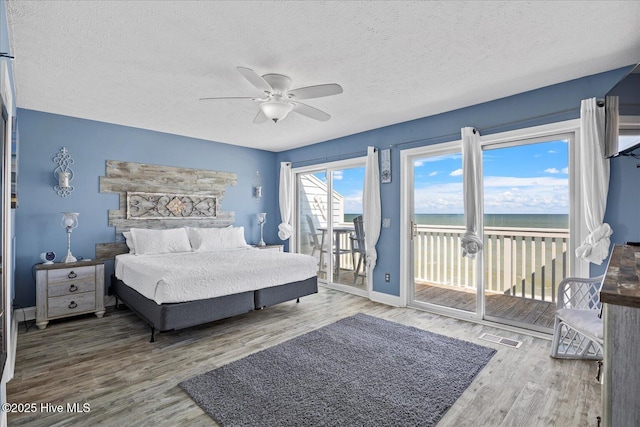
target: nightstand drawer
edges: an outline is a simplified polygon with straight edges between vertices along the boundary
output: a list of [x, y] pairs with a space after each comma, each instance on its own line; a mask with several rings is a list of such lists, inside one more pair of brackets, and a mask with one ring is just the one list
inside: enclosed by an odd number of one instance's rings
[[67, 269], [60, 269], [50, 270], [47, 272], [49, 285], [56, 283], [72, 281], [82, 281], [89, 280], [95, 283], [95, 278], [96, 270], [94, 266], [85, 266], [83, 267], [79, 267]]
[[50, 319], [55, 319], [93, 312], [99, 318], [105, 314], [104, 303], [104, 263], [99, 260], [84, 260], [71, 263], [41, 264], [36, 265], [36, 326], [40, 329], [46, 328]]
[[96, 301], [95, 292], [86, 292], [79, 294], [48, 298], [48, 316], [49, 318], [79, 314], [86, 312], [93, 312], [96, 307]]
[[95, 278], [93, 277], [90, 279], [86, 279], [79, 281], [75, 280], [71, 282], [50, 284], [48, 287], [48, 298], [57, 297], [66, 295], [70, 295], [88, 292], [95, 292]]

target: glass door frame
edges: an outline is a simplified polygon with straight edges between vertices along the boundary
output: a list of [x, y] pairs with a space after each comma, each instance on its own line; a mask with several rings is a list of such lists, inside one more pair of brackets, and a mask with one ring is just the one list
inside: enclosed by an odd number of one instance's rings
[[[484, 301], [484, 259], [481, 251], [476, 258], [477, 278], [476, 313], [425, 303], [416, 304], [415, 299], [413, 248], [413, 241], [411, 237], [413, 233], [414, 197], [414, 162], [417, 158], [435, 156], [453, 153], [461, 153], [461, 140], [401, 150], [401, 218], [400, 249], [402, 265], [400, 279], [400, 299], [404, 306], [408, 306], [463, 319], [494, 322], [500, 320], [501, 325], [520, 327], [486, 315]], [[561, 122], [504, 132], [480, 137], [480, 142], [484, 152], [485, 147], [541, 138], [562, 136], [569, 139], [569, 158], [570, 238], [569, 253], [574, 257], [570, 264], [569, 276], [589, 277], [589, 263], [575, 258], [575, 250], [584, 239], [588, 233], [584, 217], [579, 185], [579, 157], [580, 123], [579, 118]], [[483, 240], [483, 216], [479, 215], [479, 235]], [[481, 199], [484, 215], [484, 204]]]
[[[339, 170], [361, 167], [365, 167], [366, 163], [366, 156], [300, 167], [292, 168], [295, 197], [295, 208], [293, 214], [293, 224], [300, 224], [300, 213], [299, 209], [300, 203], [299, 196], [298, 179], [299, 175], [312, 173], [325, 172], [327, 177], [327, 195], [328, 211], [333, 212], [332, 204], [334, 199], [330, 196], [333, 194], [333, 172]], [[318, 279], [318, 282], [329, 288], [369, 298], [372, 291], [372, 277], [367, 276], [366, 290], [362, 290], [351, 286], [333, 282], [333, 275], [326, 274], [332, 279]], [[327, 236], [328, 240], [327, 245], [329, 248], [333, 247], [333, 215], [327, 215]], [[295, 229], [292, 237], [295, 237], [293, 248], [295, 252], [300, 253], [300, 247], [299, 230]], [[333, 256], [327, 256], [327, 272], [333, 272]]]
[[[478, 292], [476, 290], [476, 311], [472, 312], [425, 302], [416, 302], [415, 298], [413, 238], [415, 224], [414, 219], [415, 208], [414, 201], [414, 161], [420, 158], [434, 157], [452, 154], [462, 154], [462, 140], [448, 142], [409, 149], [401, 151], [401, 234], [400, 238], [401, 242], [400, 258], [402, 263], [406, 268], [401, 268], [400, 300], [407, 306], [423, 309], [431, 312], [448, 315], [452, 317], [480, 321], [484, 310], [482, 298], [477, 298]], [[476, 277], [481, 283], [483, 278], [478, 269], [481, 264], [480, 257], [476, 257]], [[476, 282], [476, 289], [480, 283]]]

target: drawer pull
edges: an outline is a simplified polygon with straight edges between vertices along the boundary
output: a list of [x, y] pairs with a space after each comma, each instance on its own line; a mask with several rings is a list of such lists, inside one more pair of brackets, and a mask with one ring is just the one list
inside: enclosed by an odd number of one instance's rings
[[71, 302], [68, 307], [69, 309], [73, 309], [77, 307], [78, 306], [76, 302], [75, 304], [75, 301], [71, 301]]
[[74, 284], [71, 284], [69, 288], [69, 292], [74, 292], [78, 291], [79, 288]]
[[598, 367], [597, 372], [596, 379], [599, 383], [601, 381], [602, 367], [603, 363], [602, 361], [598, 361], [597, 364]]
[[68, 275], [67, 277], [70, 279], [76, 278], [77, 276], [77, 274], [73, 271], [71, 271]]

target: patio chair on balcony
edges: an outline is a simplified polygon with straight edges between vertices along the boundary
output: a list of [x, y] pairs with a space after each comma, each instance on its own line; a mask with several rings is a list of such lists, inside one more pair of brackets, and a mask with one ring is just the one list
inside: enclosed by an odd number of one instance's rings
[[581, 359], [590, 359], [601, 360], [603, 356], [603, 322], [601, 315], [600, 291], [602, 286], [603, 276], [585, 279], [579, 278], [566, 278], [560, 284], [558, 289], [557, 304], [553, 341], [551, 351], [551, 357], [558, 358]]
[[[363, 282], [366, 275], [365, 267], [366, 257], [366, 252], [364, 231], [363, 222], [363, 216], [358, 216], [353, 219], [354, 227], [354, 233], [352, 233], [350, 237], [351, 243], [351, 250], [352, 260], [354, 267], [354, 285], [355, 285], [359, 276], [363, 278]], [[358, 260], [356, 265], [356, 254], [359, 254]], [[360, 268], [364, 269], [362, 273], [360, 273]]]
[[307, 214], [306, 217], [309, 233], [308, 232], [310, 242], [312, 247], [312, 251], [311, 256], [314, 256], [316, 251], [320, 251], [322, 259], [322, 247], [320, 238], [322, 233], [317, 231], [313, 222], [311, 215]]
[[[324, 257], [328, 252], [326, 237], [326, 232], [317, 230], [313, 221], [312, 216], [307, 214], [306, 218], [309, 230], [309, 237], [312, 248], [311, 256], [314, 256], [317, 250], [320, 254], [318, 267], [319, 271], [325, 271], [325, 264]], [[349, 250], [343, 248], [338, 250], [334, 242], [332, 253], [337, 256], [349, 253]]]

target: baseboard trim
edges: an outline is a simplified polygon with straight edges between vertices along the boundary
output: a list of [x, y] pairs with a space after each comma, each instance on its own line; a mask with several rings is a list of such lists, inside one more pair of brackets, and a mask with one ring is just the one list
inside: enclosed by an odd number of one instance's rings
[[390, 295], [385, 293], [375, 291], [371, 291], [370, 296], [371, 301], [377, 302], [396, 307], [403, 307], [402, 301], [399, 296]]
[[23, 322], [33, 320], [35, 320], [36, 316], [36, 306], [31, 307], [17, 308], [13, 310], [13, 318], [17, 320], [17, 322]]

